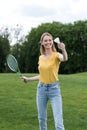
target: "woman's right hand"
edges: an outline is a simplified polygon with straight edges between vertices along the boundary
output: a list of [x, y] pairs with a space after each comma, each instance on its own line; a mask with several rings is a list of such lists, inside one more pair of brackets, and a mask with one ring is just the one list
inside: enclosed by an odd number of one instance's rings
[[26, 83], [28, 82], [28, 78], [25, 76], [21, 76], [21, 80]]

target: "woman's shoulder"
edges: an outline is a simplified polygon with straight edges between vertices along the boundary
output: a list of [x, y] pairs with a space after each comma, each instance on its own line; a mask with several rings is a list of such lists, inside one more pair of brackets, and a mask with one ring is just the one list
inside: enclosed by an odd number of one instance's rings
[[59, 52], [54, 52], [53, 57], [57, 59], [59, 59], [59, 57], [61, 53]]
[[59, 52], [53, 52], [54, 57], [55, 56], [58, 56], [59, 54]]
[[42, 55], [40, 55], [39, 58], [40, 59], [44, 56]]
[[54, 52], [54, 55], [58, 56], [58, 55], [62, 53], [58, 52]]

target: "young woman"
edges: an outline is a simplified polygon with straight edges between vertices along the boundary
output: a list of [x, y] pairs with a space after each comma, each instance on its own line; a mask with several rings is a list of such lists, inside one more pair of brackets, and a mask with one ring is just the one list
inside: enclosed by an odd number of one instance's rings
[[23, 76], [21, 77], [23, 81], [27, 81], [25, 82], [39, 80], [37, 88], [37, 101], [38, 117], [40, 130], [47, 130], [47, 103], [49, 99], [52, 107], [53, 113], [55, 124], [55, 129], [58, 130], [64, 130], [63, 120], [62, 103], [61, 93], [60, 89], [60, 85], [58, 75], [59, 67], [61, 62], [69, 60], [68, 59], [67, 53], [65, 48], [65, 44], [61, 42], [62, 43], [58, 44], [58, 48], [61, 49], [62, 53], [57, 52], [54, 46], [53, 38], [52, 35], [47, 32], [45, 33], [43, 33], [40, 40], [40, 49], [41, 55], [39, 57], [38, 65], [39, 75], [37, 76], [31, 77], [27, 77]]

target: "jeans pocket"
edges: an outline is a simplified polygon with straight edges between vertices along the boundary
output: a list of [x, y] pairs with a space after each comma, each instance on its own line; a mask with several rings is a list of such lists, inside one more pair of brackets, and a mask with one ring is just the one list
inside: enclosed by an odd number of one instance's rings
[[59, 86], [57, 85], [55, 85], [50, 88], [53, 90], [58, 90], [59, 88]]
[[43, 85], [40, 81], [37, 86], [37, 88], [41, 88]]
[[57, 83], [59, 82], [55, 83], [52, 85], [52, 89], [59, 89], [60, 87], [59, 83]]
[[55, 85], [54, 83], [50, 89], [51, 91], [52, 92], [56, 94], [57, 92], [58, 96], [61, 92], [60, 91], [60, 87], [59, 83], [55, 83]]

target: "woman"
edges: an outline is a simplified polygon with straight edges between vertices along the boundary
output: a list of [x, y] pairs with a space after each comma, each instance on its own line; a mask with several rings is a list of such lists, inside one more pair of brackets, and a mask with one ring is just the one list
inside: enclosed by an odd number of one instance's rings
[[48, 100], [50, 100], [53, 112], [54, 119], [55, 123], [55, 129], [58, 130], [64, 130], [63, 120], [62, 107], [62, 101], [61, 97], [60, 86], [59, 82], [58, 73], [59, 67], [61, 62], [69, 60], [68, 59], [67, 53], [65, 48], [65, 44], [63, 43], [58, 44], [58, 48], [61, 49], [62, 53], [57, 52], [54, 46], [53, 38], [52, 35], [46, 32], [47, 33], [43, 33], [40, 40], [40, 49], [41, 55], [39, 56], [38, 67], [39, 72], [39, 76], [29, 77], [22, 76], [22, 80], [25, 82], [39, 80], [38, 86], [37, 89], [37, 100], [38, 118], [39, 122], [40, 130], [47, 130], [47, 122], [46, 124], [47, 116], [47, 104]]

